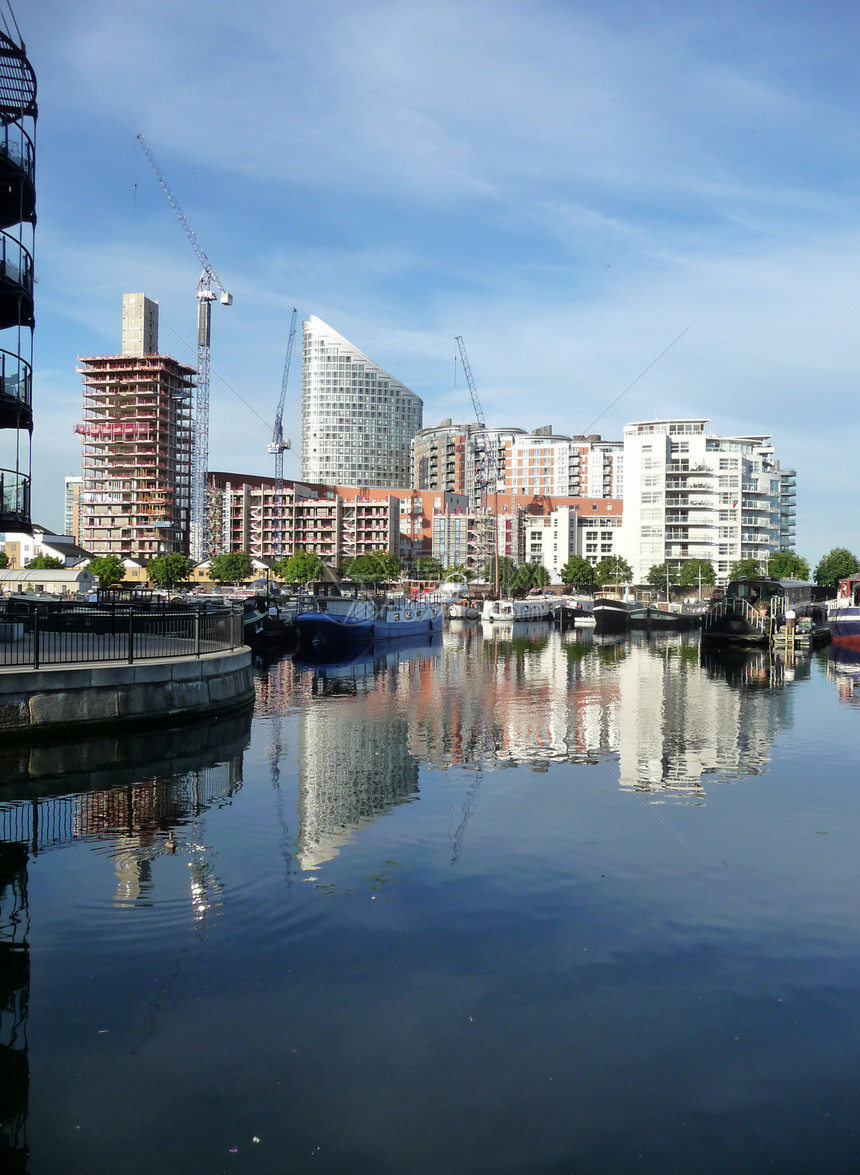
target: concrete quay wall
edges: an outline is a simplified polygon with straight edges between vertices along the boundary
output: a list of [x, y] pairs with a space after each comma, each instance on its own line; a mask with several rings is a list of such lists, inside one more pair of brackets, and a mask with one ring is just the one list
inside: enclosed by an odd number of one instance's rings
[[16, 736], [32, 738], [63, 733], [80, 733], [119, 725], [131, 725], [185, 717], [192, 718], [249, 704], [254, 698], [250, 648], [244, 647], [233, 652], [206, 654], [196, 657], [141, 661], [133, 664], [91, 664], [77, 667], [51, 666], [42, 669], [0, 672], [0, 740]]

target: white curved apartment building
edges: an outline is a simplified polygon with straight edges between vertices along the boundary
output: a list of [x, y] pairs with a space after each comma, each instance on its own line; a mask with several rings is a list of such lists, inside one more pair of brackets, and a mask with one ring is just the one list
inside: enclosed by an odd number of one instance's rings
[[423, 401], [319, 318], [311, 316], [303, 324], [302, 424], [301, 479], [316, 483], [370, 487], [410, 488], [411, 484], [411, 439], [422, 427]]

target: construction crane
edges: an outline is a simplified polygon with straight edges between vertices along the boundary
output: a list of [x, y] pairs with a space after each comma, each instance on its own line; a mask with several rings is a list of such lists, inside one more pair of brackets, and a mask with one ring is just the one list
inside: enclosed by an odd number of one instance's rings
[[[480, 492], [480, 511], [484, 518], [483, 553], [487, 560], [493, 559], [497, 590], [499, 572], [498, 559], [496, 555], [497, 522], [494, 510], [491, 517], [487, 512], [488, 489], [492, 485], [495, 492], [497, 483], [495, 446], [488, 443], [488, 439], [484, 435], [482, 448], [475, 469], [475, 486]], [[470, 366], [462, 336], [456, 336], [460, 359], [470, 392], [478, 428], [486, 433], [486, 421]]]
[[462, 336], [457, 336], [455, 340], [458, 346], [461, 362], [469, 389], [477, 422], [482, 429], [486, 427], [484, 415], [475, 384], [466, 352], [464, 341]]
[[211, 304], [219, 296], [213, 291], [213, 286], [220, 290], [220, 303], [226, 306], [232, 305], [232, 295], [228, 293], [201, 246], [183, 211], [177, 202], [143, 136], [139, 133], [136, 138], [148, 160], [155, 176], [162, 188], [203, 268], [196, 292], [198, 307], [198, 351], [191, 496], [191, 556], [196, 561], [201, 561], [211, 554], [205, 521], [205, 487], [208, 470], [210, 359]]
[[[495, 454], [484, 437], [480, 457], [476, 464], [475, 479], [476, 488], [481, 490], [480, 509], [486, 511], [487, 501], [487, 490], [490, 483], [495, 481]], [[469, 389], [477, 423], [479, 429], [486, 430], [486, 422], [462, 337], [457, 335], [456, 339], [463, 369]]]
[[283, 474], [284, 452], [292, 447], [290, 440], [284, 438], [282, 423], [292, 353], [297, 325], [297, 309], [293, 307], [286, 356], [279, 399], [271, 443], [267, 446], [267, 451], [274, 455], [275, 491], [275, 508], [272, 547], [275, 558], [281, 555], [280, 545], [283, 539], [283, 493], [284, 481]]

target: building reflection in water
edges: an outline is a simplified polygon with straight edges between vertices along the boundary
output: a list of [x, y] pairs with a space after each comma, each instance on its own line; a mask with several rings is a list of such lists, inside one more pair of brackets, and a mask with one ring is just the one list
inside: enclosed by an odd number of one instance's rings
[[594, 764], [611, 761], [623, 789], [674, 797], [683, 802], [703, 802], [706, 782], [757, 775], [766, 769], [775, 736], [792, 721], [790, 682], [809, 671], [809, 661], [788, 668], [767, 649], [728, 654], [702, 653], [696, 633], [605, 639], [580, 631], [559, 634], [540, 624], [451, 627], [439, 643], [393, 652], [383, 648], [361, 650], [347, 662], [294, 664], [300, 678], [295, 683], [311, 703], [299, 709], [299, 823], [297, 858], [302, 869], [313, 869], [336, 854], [356, 830], [418, 793], [418, 763], [428, 763], [441, 770], [465, 766], [491, 772], [515, 764], [542, 772], [555, 763]]
[[418, 794], [418, 758], [410, 747], [410, 709], [425, 704], [442, 651], [442, 637], [436, 634], [417, 643], [388, 642], [384, 645], [358, 647], [345, 658], [297, 663], [309, 674], [308, 689], [313, 698], [329, 703], [309, 706], [301, 714], [297, 752], [299, 830], [295, 850], [297, 863], [302, 870], [313, 870], [339, 853], [342, 846], [352, 841], [354, 833]]
[[[229, 801], [242, 783], [242, 756], [249, 737], [251, 714], [247, 711], [212, 722], [160, 731], [158, 740], [139, 735], [92, 739], [40, 748], [9, 748], [4, 752], [5, 782], [0, 791], [0, 1172], [25, 1173], [28, 1165], [26, 1130], [29, 1089], [27, 1023], [30, 982], [30, 923], [27, 893], [29, 862], [42, 853], [83, 841], [106, 843], [116, 877], [115, 906], [151, 904], [153, 885], [152, 863], [162, 854], [188, 854], [190, 907], [196, 934], [203, 936], [207, 916], [220, 900], [221, 889], [204, 840], [203, 819], [207, 810]], [[73, 794], [56, 794], [73, 777], [79, 790]], [[104, 779], [125, 780], [119, 787], [99, 788]], [[138, 763], [146, 763], [146, 778], [141, 779]]]
[[846, 705], [860, 707], [860, 650], [833, 644], [827, 650], [827, 679], [835, 684], [840, 702]]
[[783, 689], [786, 679], [785, 666], [769, 649], [717, 652], [699, 649], [698, 642], [663, 636], [647, 643], [644, 655], [627, 661], [619, 670], [623, 702], [619, 744], [619, 775], [622, 788], [644, 792], [664, 792], [689, 802], [703, 802], [705, 781], [760, 775], [770, 760], [771, 749], [778, 732], [792, 724], [792, 693]]
[[29, 1090], [29, 1065], [27, 1045], [27, 1017], [30, 982], [29, 919], [27, 896], [27, 849], [24, 844], [3, 841], [0, 845], [0, 1170], [14, 1175], [26, 1171], [28, 1155], [26, 1131]]

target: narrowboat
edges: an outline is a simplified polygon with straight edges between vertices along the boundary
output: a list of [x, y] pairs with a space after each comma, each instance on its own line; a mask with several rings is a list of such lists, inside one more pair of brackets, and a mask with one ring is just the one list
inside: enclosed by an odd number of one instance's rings
[[704, 618], [702, 640], [708, 643], [771, 644], [779, 630], [785, 623], [787, 611], [797, 617], [812, 617], [815, 609], [813, 598], [813, 584], [806, 581], [762, 577], [750, 579], [743, 578], [729, 583], [723, 600], [713, 601]]

